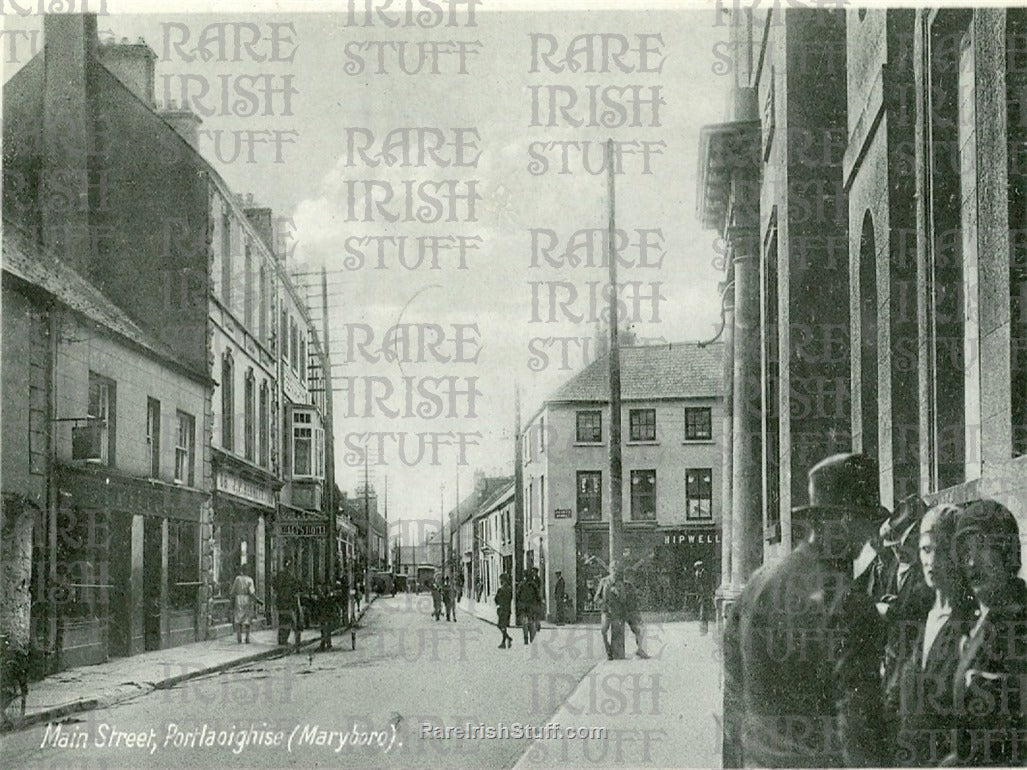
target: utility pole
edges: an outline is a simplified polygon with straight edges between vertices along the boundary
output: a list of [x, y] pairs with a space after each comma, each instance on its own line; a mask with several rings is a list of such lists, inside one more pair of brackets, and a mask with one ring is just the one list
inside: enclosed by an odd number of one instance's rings
[[337, 563], [337, 515], [335, 499], [334, 454], [333, 390], [331, 380], [331, 372], [329, 331], [326, 268], [322, 266], [321, 274], [322, 282], [322, 325], [323, 347], [321, 354], [321, 364], [323, 368], [323, 383], [325, 390], [325, 413], [327, 424], [325, 432], [325, 484], [324, 509], [328, 511], [328, 535], [326, 567], [326, 582], [334, 591]]
[[511, 577], [515, 609], [519, 609], [517, 603], [517, 587], [521, 581], [523, 573], [524, 539], [524, 528], [523, 473], [522, 460], [523, 456], [521, 426], [521, 405], [519, 385], [515, 383], [514, 434], [514, 498], [513, 569], [514, 573]]
[[[617, 259], [615, 251], [615, 198], [613, 140], [609, 139], [607, 145], [608, 185], [608, 263], [610, 288], [609, 295], [610, 348], [609, 355], [609, 381], [611, 414], [610, 425], [609, 468], [611, 497], [609, 535], [609, 566], [611, 573], [615, 570], [620, 573], [622, 566], [622, 496], [621, 409], [621, 376], [619, 354], [619, 330], [617, 285]], [[622, 619], [613, 619], [610, 631], [610, 651], [613, 659], [625, 659], [624, 623]], [[618, 579], [623, 579], [623, 575], [618, 574]]]
[[445, 529], [444, 490], [444, 481], [440, 486], [440, 544], [441, 572], [443, 579], [447, 573], [445, 554]]
[[372, 542], [372, 528], [369, 513], [369, 484], [367, 447], [365, 442], [364, 463], [364, 505], [366, 528], [366, 546], [365, 569], [364, 581], [365, 585], [365, 600], [369, 605], [371, 592], [371, 564]]
[[462, 557], [463, 553], [461, 545], [461, 501], [459, 491], [459, 462], [458, 460], [456, 471], [456, 504], [455, 508], [456, 512], [454, 526], [456, 530], [455, 534], [456, 538], [456, 552], [455, 557], [451, 552], [451, 557], [456, 563], [458, 572], [454, 577], [454, 582], [462, 574], [463, 566]]
[[389, 534], [388, 515], [388, 478], [386, 474], [384, 481], [384, 507], [385, 533], [385, 568], [388, 572], [391, 559], [390, 551], [391, 547], [391, 543]]

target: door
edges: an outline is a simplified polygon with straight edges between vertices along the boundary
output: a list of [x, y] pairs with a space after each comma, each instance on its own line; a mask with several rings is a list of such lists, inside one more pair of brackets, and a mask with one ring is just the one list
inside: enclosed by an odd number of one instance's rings
[[159, 650], [161, 646], [162, 616], [163, 603], [162, 596], [162, 585], [163, 519], [147, 516], [144, 519], [143, 546], [143, 575], [144, 635], [144, 647], [146, 651]]

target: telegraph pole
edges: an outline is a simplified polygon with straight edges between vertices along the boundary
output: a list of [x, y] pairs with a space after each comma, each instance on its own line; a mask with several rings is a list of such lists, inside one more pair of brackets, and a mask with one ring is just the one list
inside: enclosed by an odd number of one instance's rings
[[440, 486], [440, 544], [441, 572], [443, 579], [447, 574], [445, 555], [445, 524], [444, 519], [445, 515], [444, 506], [444, 481]]
[[388, 515], [388, 478], [386, 474], [384, 481], [384, 513], [386, 540], [385, 569], [389, 571], [391, 556], [390, 552], [391, 548], [391, 542], [389, 534]]
[[326, 268], [322, 266], [321, 274], [322, 280], [322, 325], [323, 347], [321, 359], [325, 392], [326, 416], [327, 424], [325, 434], [325, 484], [324, 507], [328, 512], [328, 552], [326, 562], [326, 582], [334, 592], [337, 567], [337, 514], [335, 496], [334, 451], [333, 393], [331, 379], [331, 364], [328, 351], [330, 350], [327, 295], [327, 285]]
[[365, 443], [364, 462], [364, 505], [366, 528], [366, 547], [364, 585], [365, 591], [365, 600], [369, 605], [371, 592], [371, 574], [372, 530], [371, 521], [369, 515], [369, 486], [368, 465], [367, 448]]
[[456, 552], [455, 557], [451, 552], [451, 558], [456, 562], [458, 571], [454, 578], [454, 582], [462, 574], [463, 566], [462, 557], [463, 553], [461, 545], [461, 510], [460, 505], [461, 501], [459, 491], [459, 463], [458, 461], [456, 472], [456, 515], [454, 525], [456, 529]]
[[[621, 377], [619, 353], [619, 330], [617, 284], [617, 259], [615, 251], [616, 236], [615, 229], [615, 198], [613, 140], [609, 139], [607, 145], [608, 183], [608, 263], [610, 290], [609, 297], [610, 350], [609, 355], [609, 381], [611, 414], [610, 425], [609, 468], [611, 497], [609, 533], [609, 562], [611, 571], [621, 572], [623, 551], [622, 542], [622, 489], [621, 416]], [[614, 659], [625, 659], [624, 621], [618, 618], [611, 624], [610, 635], [611, 653]], [[618, 579], [623, 579], [623, 575], [618, 574]]]

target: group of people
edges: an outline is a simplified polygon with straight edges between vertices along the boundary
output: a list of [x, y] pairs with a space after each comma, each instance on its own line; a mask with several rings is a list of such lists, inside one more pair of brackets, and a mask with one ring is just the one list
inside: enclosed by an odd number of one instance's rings
[[[348, 588], [345, 578], [341, 576], [336, 580], [334, 585], [326, 583], [315, 590], [308, 590], [293, 574], [290, 561], [286, 559], [282, 569], [277, 572], [272, 583], [275, 607], [278, 617], [278, 645], [288, 645], [290, 637], [295, 634], [295, 649], [300, 649], [303, 627], [315, 626], [320, 628], [320, 650], [332, 650], [332, 635], [346, 615], [348, 603]], [[250, 631], [259, 606], [263, 604], [257, 594], [254, 580], [241, 565], [231, 589], [233, 621], [238, 643], [250, 643]]]
[[446, 621], [456, 622], [456, 604], [459, 600], [457, 584], [448, 576], [442, 577], [436, 575], [431, 585], [431, 592], [433, 604], [433, 616], [436, 621], [440, 620], [443, 607], [445, 607]]
[[[543, 594], [539, 569], [532, 567], [526, 570], [523, 578], [517, 585], [517, 599], [518, 621], [522, 629], [524, 646], [533, 643], [541, 627], [541, 620], [544, 609]], [[510, 624], [514, 595], [511, 576], [504, 572], [499, 577], [500, 585], [494, 598], [497, 610], [497, 624], [501, 634], [499, 649], [508, 649], [512, 646], [513, 640], [508, 631]]]
[[998, 501], [984, 499], [962, 504], [941, 504], [929, 509], [915, 496], [901, 502], [891, 514], [879, 505], [877, 463], [858, 453], [829, 456], [809, 472], [810, 504], [793, 511], [793, 530], [800, 527], [805, 537], [785, 558], [756, 571], [729, 612], [724, 637], [724, 766], [1027, 766], [1027, 587], [1019, 576], [1022, 543], [1016, 517]]

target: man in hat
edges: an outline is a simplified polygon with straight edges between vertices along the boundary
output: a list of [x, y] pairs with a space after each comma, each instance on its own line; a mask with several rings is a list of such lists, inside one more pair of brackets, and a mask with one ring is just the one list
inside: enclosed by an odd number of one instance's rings
[[709, 617], [711, 610], [712, 587], [709, 575], [702, 560], [696, 560], [693, 565], [692, 585], [696, 600], [697, 617], [700, 623], [700, 632], [704, 634], [708, 633]]
[[887, 513], [879, 505], [877, 464], [871, 458], [856, 454], [838, 454], [823, 460], [809, 471], [810, 505], [795, 510], [792, 522], [805, 521], [806, 538], [782, 560], [755, 571], [730, 613], [724, 635], [724, 767], [780, 767], [881, 766], [889, 758], [880, 723], [881, 707], [879, 664], [883, 640], [882, 621], [867, 593], [852, 589], [853, 562]]

